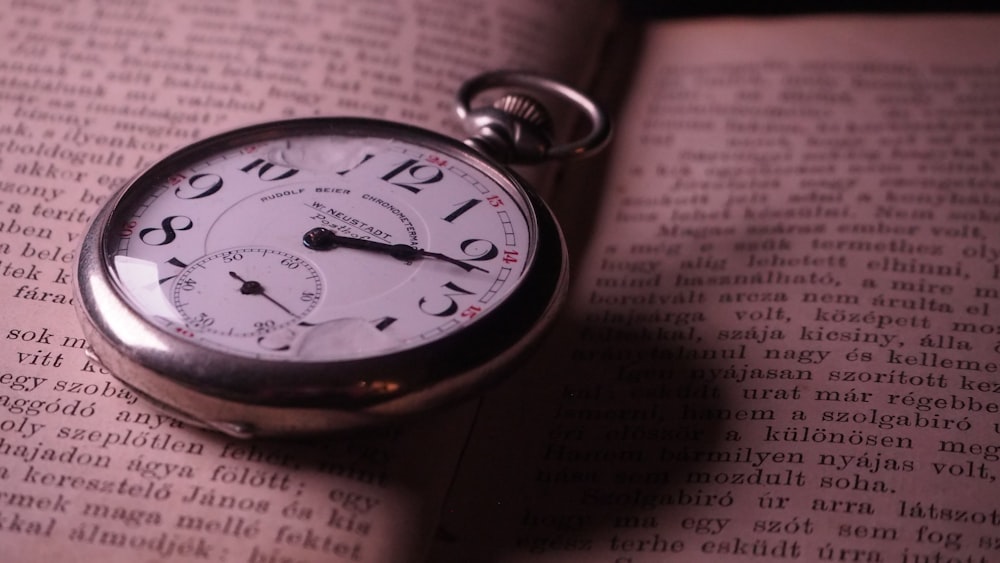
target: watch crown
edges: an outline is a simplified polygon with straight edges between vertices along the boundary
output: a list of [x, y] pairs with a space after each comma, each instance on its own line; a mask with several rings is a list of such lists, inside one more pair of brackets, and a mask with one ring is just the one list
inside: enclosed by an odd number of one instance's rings
[[547, 134], [551, 132], [552, 122], [548, 112], [542, 104], [530, 97], [518, 94], [507, 94], [494, 101], [492, 107], [535, 127]]
[[497, 99], [488, 107], [482, 107], [470, 112], [467, 119], [467, 127], [473, 136], [466, 140], [467, 144], [504, 162], [536, 162], [542, 160], [551, 145], [552, 123], [548, 112], [541, 103], [530, 97], [519, 94], [506, 94]]

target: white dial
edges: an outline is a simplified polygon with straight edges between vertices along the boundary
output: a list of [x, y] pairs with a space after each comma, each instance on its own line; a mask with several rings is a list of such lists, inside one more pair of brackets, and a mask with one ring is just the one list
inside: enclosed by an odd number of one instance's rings
[[379, 137], [301, 134], [214, 149], [187, 160], [159, 180], [144, 186], [118, 209], [108, 246], [120, 285], [140, 314], [167, 330], [209, 347], [250, 357], [321, 361], [363, 358], [414, 348], [478, 322], [520, 286], [535, 249], [535, 227], [523, 196], [460, 157], [412, 143]]

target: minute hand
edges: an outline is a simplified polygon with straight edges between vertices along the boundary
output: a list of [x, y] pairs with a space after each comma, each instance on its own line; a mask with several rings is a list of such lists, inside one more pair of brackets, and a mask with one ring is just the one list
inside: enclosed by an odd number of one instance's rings
[[412, 247], [405, 244], [392, 244], [339, 235], [325, 228], [318, 227], [308, 231], [303, 237], [303, 244], [308, 248], [319, 251], [330, 250], [339, 247], [371, 251], [387, 254], [397, 259], [406, 261], [422, 257], [428, 257], [438, 259], [453, 264], [467, 271], [477, 270], [488, 273], [488, 270], [440, 253]]

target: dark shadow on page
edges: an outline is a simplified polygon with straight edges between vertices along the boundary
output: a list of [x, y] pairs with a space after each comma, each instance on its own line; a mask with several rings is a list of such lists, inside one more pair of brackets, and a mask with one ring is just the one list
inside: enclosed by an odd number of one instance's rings
[[811, 0], [807, 1], [775, 0], [758, 1], [710, 0], [694, 3], [675, 2], [663, 0], [625, 0], [622, 5], [624, 11], [632, 17], [652, 19], [661, 18], [728, 16], [779, 16], [833, 13], [882, 13], [886, 14], [905, 13], [927, 13], [990, 12], [996, 11], [995, 3], [978, 0], [914, 0], [904, 3], [896, 1], [876, 0]]
[[[676, 540], [686, 538], [685, 554], [699, 549], [690, 538], [708, 538], [706, 515], [748, 518], [767, 500], [747, 488], [731, 486], [755, 479], [762, 483], [759, 445], [760, 421], [774, 419], [774, 411], [743, 400], [742, 380], [755, 363], [750, 341], [742, 344], [717, 336], [730, 317], [706, 313], [706, 320], [643, 320], [640, 316], [621, 323], [600, 316], [643, 309], [642, 305], [605, 306], [593, 301], [578, 308], [578, 319], [565, 314], [541, 351], [543, 358], [488, 395], [476, 437], [489, 445], [471, 444], [465, 481], [456, 491], [477, 499], [454, 499], [449, 532], [453, 547], [447, 560], [489, 563], [548, 553], [568, 562], [576, 552], [635, 554], [635, 560], [684, 560], [684, 553], [668, 558]], [[576, 265], [585, 253], [600, 257], [613, 254], [594, 245], [592, 233], [606, 190], [624, 189], [608, 180], [606, 158], [571, 165], [553, 206], [563, 223]], [[685, 288], [726, 291], [724, 284], [682, 282], [677, 271], [663, 271], [663, 281], [649, 292], [682, 293]], [[734, 240], [715, 238], [718, 250], [711, 258], [728, 258], [735, 250]], [[686, 255], [670, 257], [672, 263], [709, 257], [695, 245], [685, 245]], [[627, 92], [632, 68], [620, 68], [617, 92]], [[706, 298], [703, 305], [678, 305], [679, 312], [713, 307]], [[619, 108], [621, 100], [604, 92], [600, 97], [612, 108]], [[500, 503], [514, 504], [513, 510], [491, 510]], [[646, 308], [670, 312], [671, 306], [654, 304]], [[647, 553], [635, 553], [639, 545], [647, 546]], [[631, 38], [641, 44], [638, 32]]]
[[[736, 442], [726, 442], [722, 430], [727, 414], [736, 411], [737, 397], [728, 397], [718, 385], [695, 376], [730, 364], [705, 358], [696, 323], [633, 319], [623, 324], [600, 319], [573, 318], [567, 313], [560, 319], [535, 360], [487, 396], [465, 465], [466, 474], [453, 493], [479, 497], [454, 499], [449, 505], [439, 541], [451, 544], [448, 560], [484, 563], [505, 560], [512, 555], [556, 553], [570, 561], [575, 553], [606, 552], [638, 540], [661, 547], [679, 537], [682, 519], [694, 509], [717, 510], [725, 501], [700, 479], [720, 469], [716, 463], [745, 454]], [[616, 188], [607, 181], [610, 151], [590, 160], [568, 164], [552, 204], [567, 237], [574, 268], [578, 268], [585, 252], [602, 253], [590, 243], [605, 190]], [[639, 27], [617, 36], [607, 60], [615, 77], [594, 93], [613, 115], [618, 113], [635, 69], [620, 61], [632, 61], [643, 37]], [[510, 502], [517, 508], [490, 512], [497, 504]], [[477, 529], [470, 537], [462, 537], [462, 527]], [[502, 535], [481, 532], [489, 529], [504, 530]], [[664, 286], [655, 291], [678, 291]]]
[[564, 232], [571, 257], [571, 274], [580, 261], [589, 245], [605, 190], [611, 188], [606, 179], [616, 137], [619, 133], [616, 126], [624, 106], [629, 84], [633, 81], [635, 74], [634, 64], [644, 37], [643, 28], [635, 22], [626, 21], [606, 40], [598, 74], [601, 78], [588, 92], [611, 117], [612, 131], [609, 145], [602, 151], [584, 160], [566, 162], [560, 167], [555, 189], [547, 198]]
[[[486, 430], [477, 435], [500, 437], [470, 460], [470, 468], [483, 473], [473, 477], [477, 484], [460, 490], [482, 497], [471, 503], [455, 502], [452, 506], [490, 507], [491, 502], [514, 502], [518, 508], [504, 514], [505, 521], [491, 521], [487, 510], [452, 515], [452, 521], [475, 522], [478, 527], [510, 532], [487, 544], [480, 538], [453, 537], [460, 558], [485, 563], [504, 560], [511, 555], [557, 553], [570, 559], [575, 553], [608, 551], [641, 541], [662, 547], [680, 537], [681, 521], [689, 514], [726, 509], [727, 500], [699, 479], [720, 469], [709, 465], [744, 454], [735, 442], [727, 443], [721, 431], [724, 415], [737, 407], [715, 384], [694, 379], [691, 375], [708, 369], [710, 363], [683, 357], [690, 346], [623, 346], [636, 360], [607, 360], [578, 357], [588, 351], [574, 340], [573, 350], [559, 349], [569, 357], [562, 364], [548, 363], [546, 372], [521, 372], [487, 400], [512, 406], [507, 424], [501, 424], [502, 411], [495, 406], [484, 410]], [[579, 335], [584, 326], [570, 319], [559, 330]], [[662, 330], [660, 326], [640, 326], [638, 330]], [[511, 397], [524, 397], [514, 408]], [[544, 389], [533, 380], [545, 377]], [[446, 527], [444, 537], [459, 529]]]

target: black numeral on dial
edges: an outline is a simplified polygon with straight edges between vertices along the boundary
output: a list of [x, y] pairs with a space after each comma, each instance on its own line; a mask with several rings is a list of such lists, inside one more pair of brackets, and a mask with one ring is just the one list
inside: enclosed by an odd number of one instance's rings
[[434, 299], [434, 304], [446, 301], [440, 311], [436, 308], [429, 308], [433, 305], [432, 300], [425, 297], [420, 298], [418, 305], [421, 311], [427, 314], [439, 317], [447, 317], [455, 314], [459, 310], [459, 306], [455, 298], [464, 295], [473, 295], [474, 293], [463, 288], [452, 282], [448, 282], [441, 287], [451, 291], [453, 293], [445, 293], [438, 298]]

